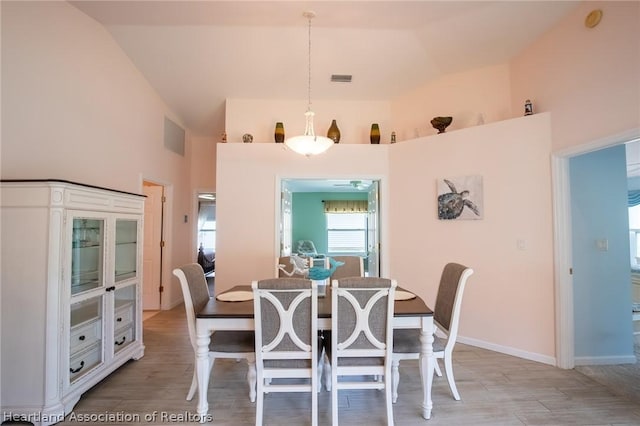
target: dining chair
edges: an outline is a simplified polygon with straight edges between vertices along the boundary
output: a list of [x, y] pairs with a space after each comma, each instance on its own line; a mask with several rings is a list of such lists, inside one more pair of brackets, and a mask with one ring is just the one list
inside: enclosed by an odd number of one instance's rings
[[[364, 277], [364, 271], [363, 258], [360, 256], [332, 256], [333, 260], [344, 263], [344, 264], [336, 269], [331, 276], [330, 280], [340, 279], [348, 277]], [[329, 352], [327, 348], [331, 339], [331, 331], [329, 330], [322, 331], [323, 341], [323, 348], [325, 355], [323, 358], [322, 373], [324, 377], [325, 386], [328, 391], [331, 391], [331, 366], [329, 358]]]
[[[438, 359], [443, 359], [448, 383], [455, 400], [461, 400], [455, 382], [452, 365], [452, 354], [457, 339], [462, 299], [467, 280], [473, 273], [473, 269], [457, 263], [447, 263], [442, 271], [434, 309], [434, 325], [446, 337], [442, 338], [434, 336], [433, 350], [435, 359], [434, 367], [437, 375], [441, 376], [442, 374], [438, 365]], [[393, 362], [392, 366], [393, 386], [393, 402], [397, 402], [399, 379], [399, 361], [409, 359], [419, 359], [421, 354], [420, 329], [401, 329], [395, 330], [393, 342]]]
[[[393, 426], [393, 419], [391, 369], [393, 336], [394, 294], [397, 281], [384, 278], [372, 277], [349, 277], [332, 281], [331, 296], [332, 309], [331, 324], [332, 333], [328, 350], [331, 361], [331, 387], [332, 425], [338, 426], [338, 391], [346, 389], [385, 389], [387, 424]], [[380, 376], [381, 380], [368, 378]]]
[[331, 256], [334, 260], [339, 262], [343, 262], [344, 264], [336, 269], [334, 273], [331, 276], [331, 280], [344, 278], [349, 277], [364, 277], [364, 271], [363, 258], [360, 256]]
[[[190, 341], [194, 351], [194, 371], [191, 385], [186, 399], [191, 401], [197, 388], [197, 378], [195, 356], [197, 350], [196, 323], [196, 313], [211, 299], [203, 268], [197, 263], [193, 263], [174, 269], [173, 274], [179, 279], [183, 295]], [[211, 336], [209, 348], [209, 375], [217, 358], [235, 359], [246, 359], [248, 364], [247, 381], [249, 385], [249, 394], [251, 402], [255, 402], [256, 396], [255, 338], [253, 331], [215, 331]]]
[[[256, 426], [262, 425], [263, 421], [264, 394], [274, 392], [311, 392], [311, 425], [317, 425], [318, 389], [318, 369], [317, 284], [311, 280], [295, 278], [272, 278], [252, 282], [254, 299], [256, 371], [257, 375]], [[309, 379], [303, 381], [290, 379]]]

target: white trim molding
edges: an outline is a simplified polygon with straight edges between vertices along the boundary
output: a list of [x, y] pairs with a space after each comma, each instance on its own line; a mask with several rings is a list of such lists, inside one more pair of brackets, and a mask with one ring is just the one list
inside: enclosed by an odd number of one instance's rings
[[556, 358], [546, 355], [530, 352], [515, 348], [496, 344], [468, 337], [458, 336], [457, 341], [461, 343], [509, 355], [541, 363], [556, 366]]
[[632, 364], [636, 364], [637, 360], [635, 355], [630, 355], [626, 356], [616, 356], [584, 357], [575, 357], [574, 361], [576, 366], [591, 365], [609, 365]]

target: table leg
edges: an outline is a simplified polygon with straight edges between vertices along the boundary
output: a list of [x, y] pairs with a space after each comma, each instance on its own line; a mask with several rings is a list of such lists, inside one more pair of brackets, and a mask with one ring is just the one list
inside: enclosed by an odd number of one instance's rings
[[196, 328], [197, 340], [196, 361], [196, 366], [198, 389], [198, 400], [197, 413], [201, 422], [203, 423], [208, 416], [208, 401], [207, 396], [208, 392], [209, 370], [209, 356], [210, 330], [203, 326], [199, 326], [197, 321]]
[[433, 405], [431, 394], [435, 360], [433, 354], [433, 344], [434, 340], [433, 331], [433, 324], [429, 323], [427, 326], [422, 328], [420, 337], [422, 352], [420, 359], [420, 366], [423, 389], [423, 402], [422, 406], [423, 412], [423, 417], [426, 419], [430, 419]]

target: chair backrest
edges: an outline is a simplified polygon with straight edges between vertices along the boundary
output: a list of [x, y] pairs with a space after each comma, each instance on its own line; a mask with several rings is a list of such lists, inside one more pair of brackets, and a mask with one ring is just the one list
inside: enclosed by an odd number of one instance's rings
[[199, 310], [209, 301], [210, 297], [209, 291], [202, 267], [197, 262], [180, 267], [173, 270], [173, 274], [179, 279], [183, 295], [186, 312], [189, 336], [192, 345], [195, 351], [197, 347], [196, 339], [195, 312]]
[[308, 279], [288, 278], [275, 278], [253, 281], [256, 348], [256, 363], [268, 367], [312, 367], [317, 368], [316, 363], [311, 360], [318, 360], [317, 333], [317, 285]]
[[332, 275], [330, 279], [340, 279], [348, 277], [364, 277], [363, 257], [359, 256], [331, 256], [334, 260], [345, 263], [339, 267], [338, 267]]
[[473, 274], [473, 269], [457, 263], [447, 263], [444, 268], [441, 277], [438, 289], [434, 312], [434, 321], [437, 322], [440, 328], [447, 332], [449, 340], [455, 341], [457, 334], [463, 293], [465, 288], [468, 277]]
[[333, 365], [341, 365], [337, 358], [350, 358], [391, 357], [393, 346], [392, 324], [394, 304], [395, 280], [375, 277], [350, 277], [332, 281], [332, 355]]

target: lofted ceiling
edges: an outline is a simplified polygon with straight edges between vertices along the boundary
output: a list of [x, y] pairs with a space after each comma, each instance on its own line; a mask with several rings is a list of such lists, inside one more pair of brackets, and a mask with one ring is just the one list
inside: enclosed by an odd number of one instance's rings
[[[195, 136], [217, 136], [224, 130], [224, 107], [226, 98], [263, 99], [307, 99], [308, 30], [303, 11], [312, 10], [318, 14], [312, 23], [312, 99], [367, 100], [389, 100], [442, 75], [505, 62], [542, 35], [580, 3], [575, 1], [297, 1], [70, 1], [74, 6], [103, 25], [149, 82]], [[349, 74], [353, 76], [352, 83], [331, 83], [330, 74]]]

